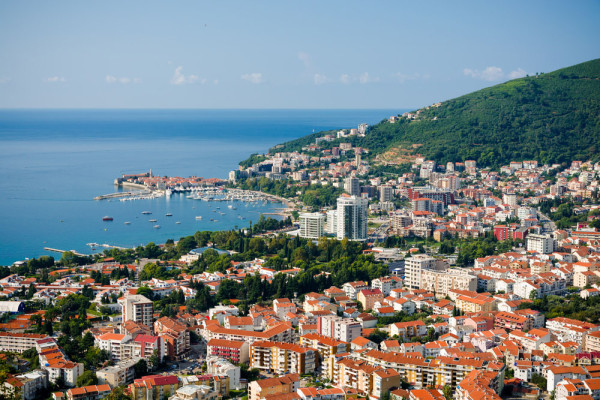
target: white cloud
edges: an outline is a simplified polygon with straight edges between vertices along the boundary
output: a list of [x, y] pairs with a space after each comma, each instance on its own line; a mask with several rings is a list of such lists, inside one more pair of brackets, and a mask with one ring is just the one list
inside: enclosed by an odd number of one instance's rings
[[364, 73], [360, 75], [358, 79], [361, 84], [366, 84], [370, 83], [379, 82], [379, 78], [377, 77], [371, 77], [368, 72], [364, 72]]
[[105, 82], [109, 84], [118, 83], [125, 85], [129, 84], [130, 83], [138, 84], [142, 82], [140, 78], [119, 77], [117, 77], [110, 75], [106, 75], [105, 80]]
[[403, 83], [409, 81], [423, 79], [421, 80], [429, 79], [429, 74], [421, 74], [419, 73], [407, 74], [399, 72], [394, 74], [391, 76], [401, 83]]
[[514, 79], [521, 78], [527, 75], [527, 72], [521, 68], [519, 67], [518, 69], [511, 72], [508, 75], [510, 79]]
[[311, 64], [311, 59], [309, 54], [303, 52], [299, 52], [298, 54], [298, 58], [304, 65], [307, 69], [311, 68], [312, 62]]
[[178, 66], [175, 70], [173, 77], [171, 79], [171, 84], [177, 85], [188, 84], [192, 84], [197, 82], [200, 80], [199, 76], [192, 74], [187, 76], [182, 73], [183, 68], [182, 66]]
[[241, 75], [241, 79], [245, 80], [254, 84], [259, 84], [264, 82], [263, 78], [262, 73], [258, 73], [254, 72], [256, 73], [252, 73]]
[[356, 82], [362, 84], [366, 84], [370, 83], [379, 82], [381, 78], [375, 77], [371, 77], [367, 71], [357, 76], [356, 75], [342, 74], [339, 79], [342, 84], [350, 84]]
[[49, 77], [43, 80], [46, 82], [49, 83], [62, 83], [66, 82], [66, 79], [64, 77], [54, 76], [53, 77]]
[[350, 84], [352, 82], [352, 78], [347, 74], [342, 74], [340, 77], [340, 82], [344, 84]]
[[318, 73], [316, 73], [313, 78], [315, 86], [316, 85], [320, 85], [328, 82], [329, 80], [326, 76]]
[[472, 78], [488, 81], [496, 81], [501, 79], [505, 76], [502, 68], [494, 66], [487, 66], [482, 72], [476, 69], [472, 69], [466, 68], [463, 71], [464, 75], [474, 77]]

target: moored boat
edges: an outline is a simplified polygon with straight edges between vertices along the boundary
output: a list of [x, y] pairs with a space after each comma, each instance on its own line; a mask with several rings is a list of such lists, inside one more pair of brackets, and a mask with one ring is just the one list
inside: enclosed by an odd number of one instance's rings
[[113, 221], [113, 217], [108, 216], [104, 216], [102, 219], [102, 221]]

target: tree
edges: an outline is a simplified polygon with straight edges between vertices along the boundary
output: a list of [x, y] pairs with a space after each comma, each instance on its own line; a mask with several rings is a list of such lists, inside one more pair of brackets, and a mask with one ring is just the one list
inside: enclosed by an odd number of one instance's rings
[[98, 379], [94, 371], [87, 370], [81, 375], [77, 378], [77, 387], [89, 386], [90, 385], [95, 385], [98, 383]]
[[447, 400], [452, 400], [453, 396], [453, 391], [451, 386], [449, 385], [444, 385], [443, 389], [442, 389], [444, 397]]
[[533, 301], [534, 300], [538, 298], [538, 294], [537, 290], [533, 290], [530, 292], [529, 299]]
[[533, 374], [532, 375], [531, 382], [536, 385], [541, 389], [539, 390], [545, 391], [547, 388], [547, 379], [542, 376], [542, 375], [535, 373]]
[[142, 295], [150, 300], [152, 300], [154, 296], [152, 291], [149, 287], [145, 286], [141, 286], [143, 287], [138, 288], [135, 294]]
[[145, 359], [140, 359], [134, 366], [135, 374], [136, 378], [140, 378], [146, 375], [147, 375], [148, 369], [148, 365]]
[[110, 394], [104, 399], [108, 400], [131, 400], [130, 396], [124, 393], [124, 388], [120, 386], [115, 388], [114, 388]]

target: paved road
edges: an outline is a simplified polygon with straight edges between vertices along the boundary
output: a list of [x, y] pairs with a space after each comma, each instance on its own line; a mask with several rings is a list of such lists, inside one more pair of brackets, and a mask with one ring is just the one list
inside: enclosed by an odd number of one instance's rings
[[538, 214], [540, 217], [540, 222], [542, 222], [544, 231], [549, 232], [553, 232], [557, 230], [556, 224], [546, 215], [542, 213], [538, 210]]

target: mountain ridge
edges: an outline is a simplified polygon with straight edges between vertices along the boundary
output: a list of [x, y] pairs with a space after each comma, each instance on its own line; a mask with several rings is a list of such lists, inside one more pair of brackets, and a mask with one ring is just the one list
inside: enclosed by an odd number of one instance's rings
[[[398, 116], [396, 121], [384, 120], [370, 127], [364, 137], [352, 136], [342, 140], [369, 150], [369, 157], [381, 159], [381, 155], [392, 150], [402, 154], [397, 163], [406, 162], [406, 155], [419, 155], [440, 163], [463, 161], [469, 159], [476, 160], [479, 165], [497, 168], [511, 161], [534, 160], [544, 163], [560, 163], [580, 159], [600, 160], [600, 58], [551, 72], [515, 79]], [[270, 151], [287, 151], [298, 150], [325, 133], [319, 132], [277, 146]], [[386, 163], [395, 163], [393, 158]]]

